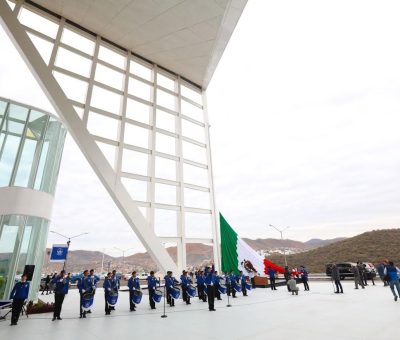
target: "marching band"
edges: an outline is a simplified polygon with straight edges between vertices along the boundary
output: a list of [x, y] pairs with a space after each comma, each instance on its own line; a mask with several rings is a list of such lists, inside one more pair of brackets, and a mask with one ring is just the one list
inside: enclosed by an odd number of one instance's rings
[[[183, 270], [179, 281], [174, 277], [172, 271], [168, 271], [164, 278], [166, 292], [165, 297], [170, 307], [175, 307], [175, 300], [180, 298], [182, 291], [182, 300], [187, 305], [191, 305], [191, 299], [197, 295], [200, 301], [207, 302], [209, 311], [216, 311], [214, 303], [215, 299], [221, 300], [221, 293], [236, 298], [236, 292], [242, 292], [243, 296], [247, 296], [247, 290], [252, 289], [249, 276], [245, 275], [241, 270], [238, 276], [232, 271], [219, 275], [213, 265], [207, 266], [202, 270], [198, 270], [193, 274]], [[79, 306], [80, 311], [79, 318], [86, 318], [91, 312], [99, 278], [94, 275], [94, 270], [83, 270], [83, 272], [76, 282], [80, 297]], [[63, 270], [59, 275], [54, 276], [51, 282], [55, 295], [54, 311], [52, 321], [61, 320], [61, 310], [64, 299], [68, 292], [72, 277]], [[108, 273], [103, 283], [105, 306], [105, 315], [110, 315], [117, 303], [120, 287], [120, 279], [115, 270]], [[22, 276], [22, 281], [16, 284], [11, 296], [14, 300], [12, 318], [12, 325], [17, 324], [19, 315], [28, 296], [29, 284], [26, 280], [26, 276]], [[156, 310], [156, 304], [162, 300], [163, 294], [160, 288], [161, 284], [160, 279], [155, 277], [155, 273], [152, 270], [147, 278], [147, 284], [150, 308]], [[142, 299], [142, 291], [139, 278], [134, 270], [128, 281], [130, 311], [136, 311], [136, 306]], [[194, 277], [197, 285], [194, 285]]]

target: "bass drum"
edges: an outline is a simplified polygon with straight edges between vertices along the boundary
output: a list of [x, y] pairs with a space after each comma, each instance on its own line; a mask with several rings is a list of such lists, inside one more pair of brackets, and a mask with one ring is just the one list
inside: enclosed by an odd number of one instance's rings
[[140, 304], [140, 301], [141, 303], [143, 293], [142, 292], [138, 290], [134, 290], [132, 297], [132, 302], [135, 304]]
[[193, 298], [194, 297], [196, 296], [196, 287], [194, 285], [190, 284], [189, 283], [187, 290], [189, 296]]
[[87, 292], [83, 293], [82, 298], [82, 307], [83, 311], [86, 311], [90, 309], [93, 304], [94, 300], [94, 291], [90, 292]]
[[226, 294], [227, 292], [227, 288], [224, 284], [220, 284], [218, 287], [218, 291], [222, 294]]
[[170, 291], [170, 295], [171, 295], [173, 299], [179, 299], [181, 293], [180, 289], [176, 287], [172, 287]]
[[109, 293], [107, 297], [107, 303], [111, 306], [115, 306], [118, 300], [118, 292], [114, 291], [113, 291]]
[[157, 290], [153, 293], [152, 298], [155, 301], [153, 302], [159, 303], [161, 300], [162, 296], [162, 292], [158, 290]]
[[239, 284], [235, 284], [234, 287], [235, 291], [239, 293], [240, 291], [241, 293], [242, 289], [240, 285]]

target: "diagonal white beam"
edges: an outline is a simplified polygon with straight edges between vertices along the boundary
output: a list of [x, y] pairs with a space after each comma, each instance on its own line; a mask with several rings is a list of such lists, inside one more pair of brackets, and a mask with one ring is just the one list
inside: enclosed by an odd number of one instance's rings
[[171, 270], [177, 272], [177, 267], [154, 232], [148, 225], [144, 217], [132, 199], [90, 134], [77, 114], [58, 83], [45, 63], [17, 18], [8, 5], [5, 0], [0, 0], [0, 22], [10, 38], [14, 45], [21, 55], [44, 92], [61, 118], [93, 169], [112, 198], [132, 228], [161, 270], [164, 271]]

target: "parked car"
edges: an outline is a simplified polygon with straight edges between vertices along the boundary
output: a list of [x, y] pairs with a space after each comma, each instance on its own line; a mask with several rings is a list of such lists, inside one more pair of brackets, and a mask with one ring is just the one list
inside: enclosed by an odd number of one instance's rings
[[[339, 269], [340, 279], [343, 280], [346, 278], [352, 278], [355, 276], [354, 275], [352, 271], [352, 266], [355, 265], [356, 265], [356, 263], [346, 262], [342, 262], [340, 263], [336, 263], [337, 268]], [[331, 276], [332, 274], [332, 263], [326, 265], [326, 274], [327, 276]]]

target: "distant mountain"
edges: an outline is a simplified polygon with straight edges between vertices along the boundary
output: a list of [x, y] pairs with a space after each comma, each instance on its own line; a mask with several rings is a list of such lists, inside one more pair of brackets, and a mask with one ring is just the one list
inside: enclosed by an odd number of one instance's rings
[[[120, 257], [114, 257], [104, 254], [103, 270], [115, 269], [122, 272], [127, 273], [133, 270], [144, 271], [157, 270], [157, 266], [148, 253], [137, 253], [124, 258]], [[286, 239], [282, 240], [269, 238], [252, 240], [245, 237], [243, 240], [249, 244], [254, 250], [263, 250], [290, 249], [296, 252], [303, 252], [319, 246], [325, 242], [331, 243], [341, 239], [324, 240], [314, 239], [304, 243], [299, 241]], [[69, 252], [67, 263], [67, 270], [73, 272], [79, 272], [85, 269], [93, 269], [97, 272], [101, 271], [102, 267], [103, 253], [96, 251], [75, 250]], [[186, 244], [187, 262], [188, 267], [198, 267], [203, 265], [212, 258], [212, 247], [204, 244]], [[48, 258], [49, 248], [44, 262], [43, 273], [52, 272], [61, 270], [63, 264], [55, 263], [49, 263]], [[177, 255], [177, 247], [171, 247], [166, 249], [174, 261], [176, 261]]]
[[[379, 230], [368, 232], [330, 244], [313, 249], [309, 251], [287, 256], [288, 265], [291, 267], [297, 267], [304, 264], [310, 271], [317, 272], [324, 272], [326, 263], [337, 262], [355, 262], [359, 261], [366, 262], [370, 262], [376, 264], [387, 258], [392, 260], [396, 263], [400, 264], [400, 255], [399, 251], [400, 243], [400, 229], [390, 229], [386, 230]], [[271, 261], [280, 265], [284, 265], [284, 255], [275, 254], [270, 257]]]
[[347, 239], [344, 237], [337, 237], [339, 238], [327, 239], [326, 240], [315, 238], [316, 239], [311, 239], [303, 243], [306, 245], [313, 247], [318, 247], [334, 243]]

